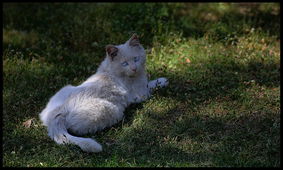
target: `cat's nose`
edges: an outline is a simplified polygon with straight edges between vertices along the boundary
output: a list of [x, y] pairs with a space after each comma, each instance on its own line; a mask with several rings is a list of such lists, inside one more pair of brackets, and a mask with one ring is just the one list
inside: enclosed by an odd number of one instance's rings
[[132, 71], [135, 72], [137, 71], [137, 68], [132, 68]]

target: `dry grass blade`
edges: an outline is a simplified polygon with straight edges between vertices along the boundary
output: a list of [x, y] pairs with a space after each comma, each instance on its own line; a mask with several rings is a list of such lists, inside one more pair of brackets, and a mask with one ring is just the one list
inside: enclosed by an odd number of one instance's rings
[[30, 128], [31, 125], [33, 120], [35, 119], [33, 118], [31, 119], [30, 119], [22, 123], [22, 125], [26, 128]]

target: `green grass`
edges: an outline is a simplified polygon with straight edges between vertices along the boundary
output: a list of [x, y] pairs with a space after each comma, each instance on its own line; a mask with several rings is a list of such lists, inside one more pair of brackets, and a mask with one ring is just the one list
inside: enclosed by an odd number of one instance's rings
[[[3, 123], [2, 127], [3, 137], [3, 167], [10, 167], [212, 167], [280, 167], [280, 162], [280, 29], [279, 3], [251, 4], [205, 3], [207, 4], [191, 3], [118, 3], [94, 3], [18, 4], [8, 3], [3, 5]], [[41, 123], [38, 116], [53, 94], [67, 84], [78, 85], [95, 72], [104, 57], [104, 47], [108, 44], [117, 44], [125, 42], [134, 31], [141, 35], [141, 42], [147, 50], [147, 69], [151, 79], [167, 77], [170, 83], [167, 88], [157, 90], [150, 99], [142, 103], [132, 105], [126, 109], [124, 119], [114, 126], [97, 133], [86, 135], [94, 138], [103, 145], [103, 153], [84, 153], [75, 145], [58, 145], [47, 136], [47, 130]], [[32, 119], [31, 127], [25, 127], [22, 123]]]

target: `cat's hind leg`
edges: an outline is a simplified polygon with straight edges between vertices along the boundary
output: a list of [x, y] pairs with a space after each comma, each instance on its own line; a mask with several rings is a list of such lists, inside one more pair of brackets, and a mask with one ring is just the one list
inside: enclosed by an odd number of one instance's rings
[[40, 118], [45, 126], [46, 124], [48, 115], [50, 114], [48, 113], [52, 113], [51, 111], [60, 106], [61, 106], [70, 95], [70, 94], [76, 90], [77, 90], [77, 87], [69, 85], [67, 85], [58, 91], [55, 95], [51, 97], [47, 105], [44, 110], [40, 113]]

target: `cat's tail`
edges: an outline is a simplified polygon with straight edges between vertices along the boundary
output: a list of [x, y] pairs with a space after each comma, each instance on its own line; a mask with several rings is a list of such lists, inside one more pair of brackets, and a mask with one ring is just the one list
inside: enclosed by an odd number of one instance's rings
[[61, 144], [74, 144], [79, 146], [83, 151], [88, 152], [101, 152], [102, 150], [102, 146], [94, 140], [90, 138], [77, 137], [72, 135], [68, 133], [66, 126], [66, 112], [68, 112], [61, 107], [58, 107], [52, 111], [48, 114], [48, 119], [47, 123], [48, 129], [48, 134], [56, 143]]

